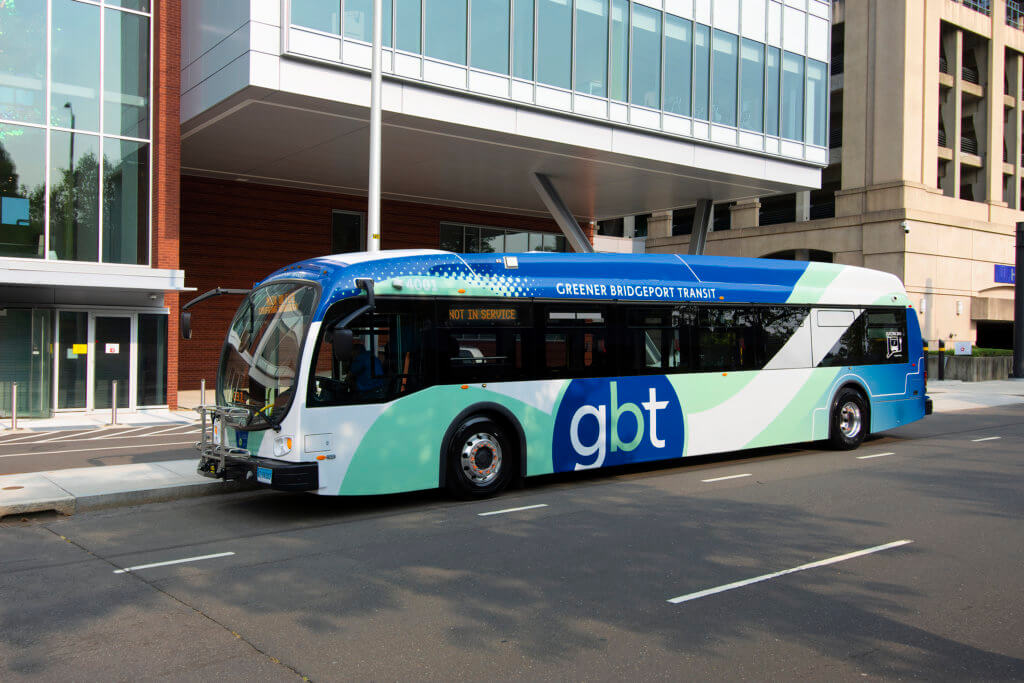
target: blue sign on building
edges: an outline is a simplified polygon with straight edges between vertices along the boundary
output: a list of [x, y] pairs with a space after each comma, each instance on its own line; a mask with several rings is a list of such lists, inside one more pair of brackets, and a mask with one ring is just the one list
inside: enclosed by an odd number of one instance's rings
[[998, 283], [1015, 284], [1015, 266], [1003, 265], [995, 265], [994, 281]]

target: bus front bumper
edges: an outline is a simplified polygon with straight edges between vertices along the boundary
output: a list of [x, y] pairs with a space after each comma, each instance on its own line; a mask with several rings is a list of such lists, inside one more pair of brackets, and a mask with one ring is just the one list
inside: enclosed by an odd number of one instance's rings
[[925, 397], [925, 416], [933, 414], [933, 400], [929, 397]]
[[201, 455], [197, 472], [203, 476], [231, 481], [241, 481], [254, 482], [278, 491], [310, 491], [319, 488], [317, 463], [294, 463], [245, 455], [212, 453]]

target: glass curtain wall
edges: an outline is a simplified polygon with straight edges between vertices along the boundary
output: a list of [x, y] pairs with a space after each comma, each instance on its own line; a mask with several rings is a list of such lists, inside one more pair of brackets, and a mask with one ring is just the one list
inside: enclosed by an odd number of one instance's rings
[[53, 322], [52, 311], [36, 309], [0, 308], [0, 416], [11, 417], [11, 383], [17, 383], [17, 409], [19, 417], [49, 417], [51, 413], [52, 351], [52, 336]]
[[150, 31], [149, 2], [142, 0], [113, 0], [91, 3], [74, 0], [51, 0], [49, 17], [46, 2], [0, 2], [0, 248], [0, 257], [33, 258], [139, 264], [149, 263]]
[[[721, 125], [822, 146], [827, 142], [827, 65], [789, 52], [628, 0], [384, 0], [385, 45], [391, 45], [393, 16], [396, 47], [428, 57], [604, 99], [618, 101]], [[292, 24], [364, 41], [370, 40], [372, 0], [292, 0]], [[74, 5], [76, 0], [53, 0]], [[77, 23], [75, 30], [88, 33]]]

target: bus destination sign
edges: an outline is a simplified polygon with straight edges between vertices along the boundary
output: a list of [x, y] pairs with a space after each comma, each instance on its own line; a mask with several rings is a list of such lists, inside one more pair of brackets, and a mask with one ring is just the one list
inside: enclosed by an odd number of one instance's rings
[[516, 324], [519, 320], [519, 310], [514, 307], [450, 307], [448, 313], [448, 323], [453, 324]]

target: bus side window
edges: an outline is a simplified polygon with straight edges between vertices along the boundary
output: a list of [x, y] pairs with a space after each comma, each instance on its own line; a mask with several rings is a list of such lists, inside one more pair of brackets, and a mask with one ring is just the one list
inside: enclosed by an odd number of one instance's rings
[[631, 363], [628, 372], [638, 374], [665, 374], [690, 371], [689, 340], [689, 329], [683, 325], [686, 309], [679, 307], [659, 306], [648, 308], [632, 308], [628, 310], [629, 320], [628, 334]]
[[894, 310], [876, 310], [865, 312], [865, 360], [866, 364], [906, 363], [908, 359], [906, 344], [906, 314], [902, 309]]
[[758, 357], [760, 352], [756, 345], [758, 317], [757, 310], [752, 308], [710, 307], [698, 311], [698, 344], [699, 370], [703, 372], [714, 371], [736, 371], [757, 369], [762, 363]]
[[[862, 364], [864, 360], [865, 340], [865, 318], [863, 313], [857, 316], [832, 347], [818, 365], [824, 367], [831, 367]], [[838, 326], [844, 322], [841, 314], [849, 314], [852, 318], [852, 312], [838, 310], [834, 311], [818, 311], [818, 327]]]
[[546, 307], [544, 318], [545, 325], [543, 351], [544, 377], [566, 377], [608, 376], [615, 373], [609, 347], [608, 312], [606, 307], [585, 305], [579, 306], [550, 305]]

